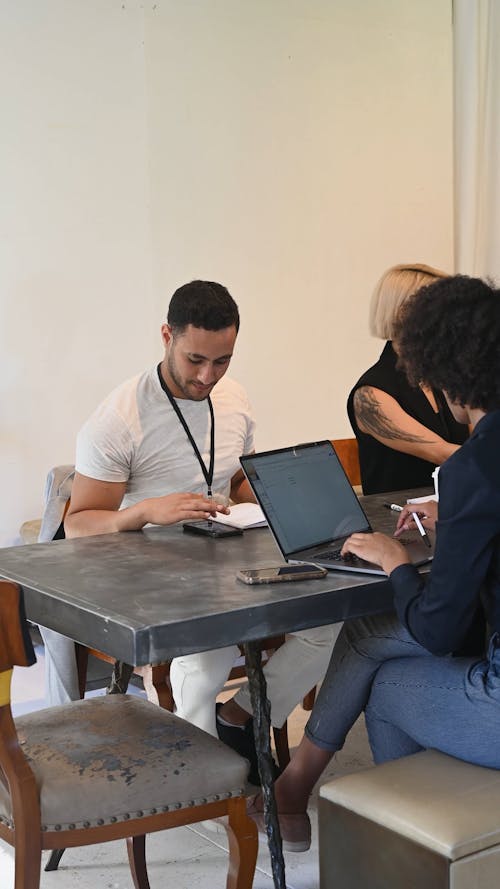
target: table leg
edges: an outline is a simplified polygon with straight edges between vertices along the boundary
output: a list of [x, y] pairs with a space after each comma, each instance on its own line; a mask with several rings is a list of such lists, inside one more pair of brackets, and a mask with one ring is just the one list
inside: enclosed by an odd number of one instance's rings
[[265, 819], [274, 885], [275, 889], [286, 889], [285, 878], [285, 867], [282, 850], [282, 843], [273, 788], [274, 774], [270, 740], [270, 706], [266, 693], [266, 683], [262, 668], [260, 648], [256, 642], [243, 643], [253, 714], [254, 734], [259, 766], [259, 771], [261, 780]]
[[110, 684], [107, 690], [107, 694], [126, 694], [131, 676], [133, 672], [133, 667], [125, 662], [116, 660], [114, 666]]

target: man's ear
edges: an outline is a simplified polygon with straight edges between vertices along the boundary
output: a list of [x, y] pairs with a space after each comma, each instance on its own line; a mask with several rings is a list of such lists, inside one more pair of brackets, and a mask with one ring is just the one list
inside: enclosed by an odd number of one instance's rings
[[169, 346], [173, 340], [173, 335], [172, 328], [167, 323], [163, 323], [161, 327], [161, 334], [163, 343], [165, 347]]

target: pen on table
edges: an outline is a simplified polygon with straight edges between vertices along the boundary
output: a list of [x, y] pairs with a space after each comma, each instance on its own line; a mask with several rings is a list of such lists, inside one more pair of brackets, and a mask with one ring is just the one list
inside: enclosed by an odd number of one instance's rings
[[393, 511], [400, 512], [403, 510], [403, 507], [397, 504], [392, 503], [392, 504], [388, 503], [384, 503], [383, 505], [384, 507]]
[[430, 549], [432, 545], [428, 536], [425, 530], [417, 513], [412, 511], [412, 517], [423, 540], [426, 545], [427, 545]]

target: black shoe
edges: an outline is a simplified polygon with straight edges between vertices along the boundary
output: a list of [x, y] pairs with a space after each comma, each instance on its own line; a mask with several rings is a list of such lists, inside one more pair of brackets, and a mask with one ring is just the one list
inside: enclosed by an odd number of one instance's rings
[[[257, 757], [255, 746], [253, 728], [253, 719], [251, 716], [243, 727], [237, 726], [229, 726], [222, 723], [217, 719], [217, 715], [223, 704], [219, 703], [216, 706], [216, 726], [219, 739], [249, 761], [250, 765], [248, 777], [248, 782], [256, 786], [260, 786], [260, 780]], [[273, 760], [274, 780], [279, 776], [280, 772], [279, 768]]]

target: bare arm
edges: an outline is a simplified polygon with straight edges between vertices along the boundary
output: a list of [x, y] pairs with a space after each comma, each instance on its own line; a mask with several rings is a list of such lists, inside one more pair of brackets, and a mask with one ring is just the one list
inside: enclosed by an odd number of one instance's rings
[[231, 484], [230, 495], [231, 499], [234, 503], [245, 502], [255, 502], [255, 497], [247, 479], [244, 474], [243, 470], [239, 469], [231, 479]]
[[384, 445], [398, 451], [409, 454], [439, 465], [458, 449], [459, 445], [450, 443], [420, 423], [403, 410], [395, 399], [381, 390], [368, 386], [362, 386], [355, 392], [353, 404], [357, 424], [361, 431], [372, 436]]
[[218, 512], [229, 513], [228, 509], [221, 505], [214, 506], [211, 501], [199, 494], [189, 493], [176, 493], [154, 498], [149, 498], [124, 509], [119, 510], [126, 488], [126, 483], [107, 482], [98, 480], [76, 473], [72, 491], [71, 502], [65, 520], [65, 533], [68, 538], [134, 530], [138, 530], [148, 523], [167, 525], [180, 521], [206, 519]]

